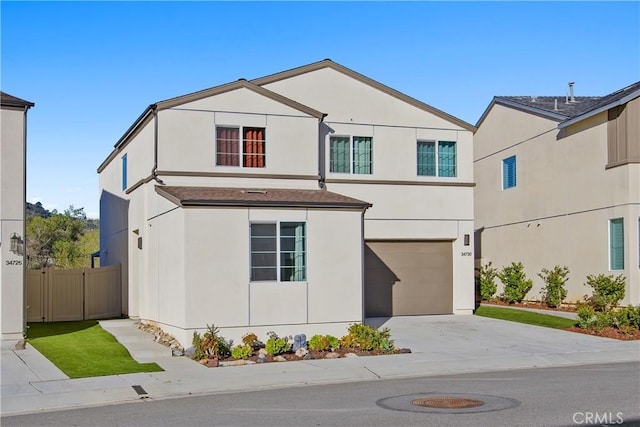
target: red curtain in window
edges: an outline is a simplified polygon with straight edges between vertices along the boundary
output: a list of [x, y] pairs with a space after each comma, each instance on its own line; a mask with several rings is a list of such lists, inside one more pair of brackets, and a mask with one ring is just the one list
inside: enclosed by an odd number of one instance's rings
[[264, 128], [244, 128], [244, 167], [265, 167], [265, 152]]
[[235, 128], [231, 128], [217, 127], [217, 165], [228, 166], [239, 166], [239, 129]]

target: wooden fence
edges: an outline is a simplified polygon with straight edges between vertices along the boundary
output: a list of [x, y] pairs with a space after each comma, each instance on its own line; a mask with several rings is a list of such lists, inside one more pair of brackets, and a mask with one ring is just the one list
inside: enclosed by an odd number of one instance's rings
[[69, 321], [110, 318], [121, 316], [121, 300], [120, 265], [98, 268], [87, 268], [64, 270], [48, 268], [27, 271], [27, 322], [46, 322]]

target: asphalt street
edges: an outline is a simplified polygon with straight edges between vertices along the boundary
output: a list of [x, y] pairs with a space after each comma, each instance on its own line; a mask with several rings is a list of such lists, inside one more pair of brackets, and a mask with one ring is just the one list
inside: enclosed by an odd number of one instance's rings
[[[273, 389], [238, 393], [223, 393], [171, 399], [142, 399], [134, 403], [50, 412], [44, 412], [2, 418], [2, 426], [183, 426], [556, 426], [611, 425], [640, 426], [640, 362], [516, 370], [358, 382]], [[480, 402], [480, 406], [459, 409], [423, 407], [424, 403], [442, 406], [443, 399], [456, 403]]]

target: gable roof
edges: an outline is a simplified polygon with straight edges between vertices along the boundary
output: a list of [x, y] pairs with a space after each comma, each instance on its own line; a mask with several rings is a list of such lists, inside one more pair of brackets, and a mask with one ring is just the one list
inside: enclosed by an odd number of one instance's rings
[[496, 96], [485, 110], [475, 126], [479, 127], [493, 106], [497, 104], [545, 117], [559, 122], [558, 128], [562, 128], [592, 116], [615, 106], [623, 104], [640, 95], [640, 81], [631, 85], [605, 96], [582, 96], [574, 97], [574, 101], [570, 101], [566, 96]]
[[445, 120], [455, 124], [467, 130], [473, 131], [477, 130], [474, 126], [456, 117], [442, 111], [407, 95], [400, 92], [372, 79], [356, 72], [329, 59], [325, 59], [320, 61], [303, 66], [251, 80], [252, 83], [261, 86], [325, 68], [329, 68], [346, 75], [360, 82], [370, 86], [415, 107], [433, 114]]
[[372, 206], [370, 203], [325, 190], [277, 189], [233, 188], [210, 187], [170, 186], [155, 186], [156, 192], [170, 201], [181, 207], [208, 206], [261, 207], [338, 208], [364, 209]]
[[0, 92], [0, 105], [10, 107], [25, 107], [29, 108], [34, 106], [35, 104], [31, 102], [16, 97], [1, 91]]

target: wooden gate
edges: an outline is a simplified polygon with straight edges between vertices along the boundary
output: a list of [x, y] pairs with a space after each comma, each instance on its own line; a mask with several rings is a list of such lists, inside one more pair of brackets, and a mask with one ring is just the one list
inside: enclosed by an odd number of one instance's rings
[[120, 264], [92, 269], [88, 268], [64, 270], [49, 268], [27, 271], [27, 322], [46, 322], [69, 321], [110, 318], [121, 316], [121, 303]]

